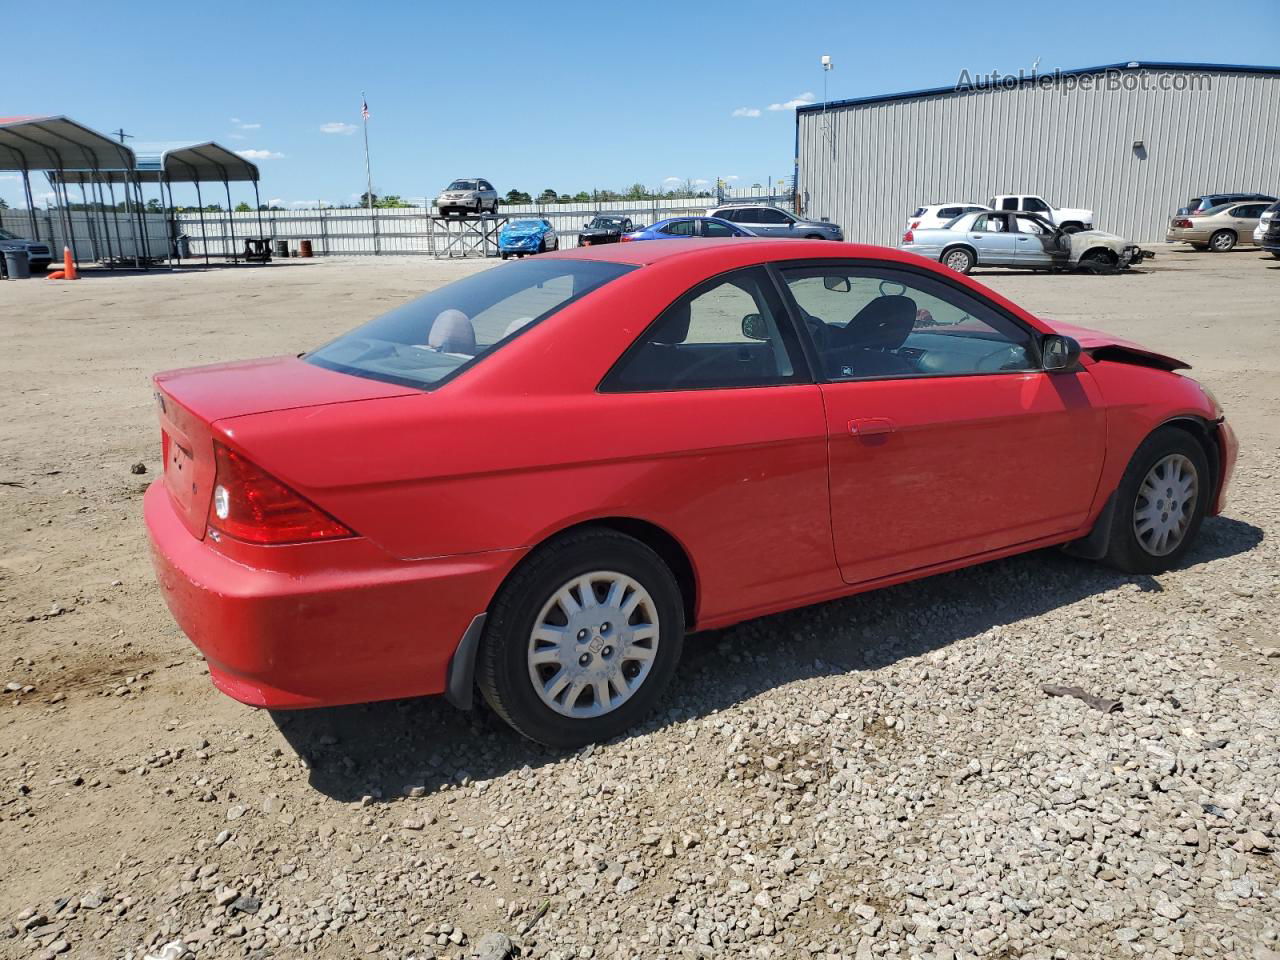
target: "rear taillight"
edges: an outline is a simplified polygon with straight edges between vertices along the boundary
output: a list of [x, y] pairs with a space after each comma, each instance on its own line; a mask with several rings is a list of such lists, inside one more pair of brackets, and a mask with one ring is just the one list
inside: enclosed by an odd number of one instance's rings
[[626, 235], [622, 235], [620, 238], [620, 242], [631, 242], [635, 239], [633, 237]]
[[210, 527], [238, 540], [261, 545], [273, 545], [319, 541], [354, 536], [352, 531], [238, 453], [215, 442], [215, 485], [209, 517]]
[[1194, 225], [1190, 219], [1182, 218], [1174, 220], [1173, 226], [1179, 228], [1190, 228]]
[[902, 243], [914, 243], [913, 229], [909, 229], [904, 235], [902, 239]]
[[913, 220], [909, 225], [909, 230], [913, 230], [920, 225], [920, 220]]

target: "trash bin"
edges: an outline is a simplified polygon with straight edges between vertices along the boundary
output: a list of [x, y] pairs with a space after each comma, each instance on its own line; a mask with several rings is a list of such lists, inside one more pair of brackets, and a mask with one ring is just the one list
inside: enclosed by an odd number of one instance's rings
[[277, 239], [274, 243], [276, 257], [282, 259], [287, 259], [289, 256], [289, 248], [288, 241]]
[[299, 243], [299, 257], [305, 258], [309, 258], [313, 256], [312, 243], [310, 239], [302, 239]]
[[187, 259], [191, 257], [191, 245], [189, 235], [181, 234], [175, 240], [175, 254], [178, 259]]
[[4, 254], [6, 272], [9, 279], [25, 279], [30, 278], [29, 256], [26, 250], [6, 250]]

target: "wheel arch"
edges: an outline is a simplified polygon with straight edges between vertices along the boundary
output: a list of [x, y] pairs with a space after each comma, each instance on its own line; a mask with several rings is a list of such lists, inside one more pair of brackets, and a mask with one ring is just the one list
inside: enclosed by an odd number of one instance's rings
[[1202, 417], [1190, 415], [1184, 415], [1171, 418], [1161, 423], [1155, 430], [1171, 427], [1188, 433], [1203, 449], [1211, 471], [1211, 488], [1215, 493], [1215, 498], [1221, 482], [1222, 468], [1222, 455], [1214, 423]]
[[941, 263], [949, 251], [959, 248], [966, 250], [973, 258], [975, 266], [979, 264], [979, 258], [976, 248], [966, 242], [957, 241], [944, 246], [938, 257], [938, 261]]

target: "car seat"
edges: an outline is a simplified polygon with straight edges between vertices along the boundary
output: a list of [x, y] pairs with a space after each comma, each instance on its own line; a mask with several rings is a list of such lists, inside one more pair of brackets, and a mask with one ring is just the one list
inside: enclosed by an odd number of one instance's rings
[[462, 311], [450, 308], [440, 312], [432, 323], [428, 338], [427, 347], [438, 352], [474, 356], [476, 352], [476, 338], [473, 324]]
[[890, 352], [902, 346], [914, 327], [917, 316], [917, 303], [905, 295], [883, 295], [867, 304], [843, 327], [830, 330], [831, 349], [827, 353], [828, 372], [834, 376], [888, 376], [915, 373], [915, 367], [910, 361]]

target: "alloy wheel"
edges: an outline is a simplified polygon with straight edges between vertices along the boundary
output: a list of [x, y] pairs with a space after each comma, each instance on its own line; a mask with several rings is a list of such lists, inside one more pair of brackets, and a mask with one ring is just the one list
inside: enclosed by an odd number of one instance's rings
[[945, 266], [954, 271], [964, 273], [970, 268], [970, 256], [966, 251], [960, 250], [954, 250], [946, 255], [944, 262]]
[[1189, 458], [1178, 452], [1162, 458], [1150, 469], [1139, 488], [1134, 508], [1133, 525], [1137, 541], [1144, 551], [1153, 556], [1166, 556], [1176, 550], [1183, 540], [1194, 515], [1199, 491], [1199, 478], [1195, 466]]
[[660, 629], [657, 607], [648, 590], [635, 579], [614, 571], [599, 570], [573, 578], [557, 589], [543, 605], [534, 622], [527, 649], [528, 674], [540, 701], [559, 715], [574, 718], [598, 717], [613, 711], [633, 696], [650, 674], [658, 650]]

